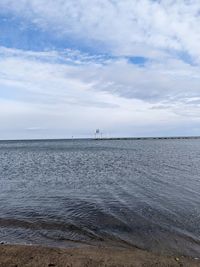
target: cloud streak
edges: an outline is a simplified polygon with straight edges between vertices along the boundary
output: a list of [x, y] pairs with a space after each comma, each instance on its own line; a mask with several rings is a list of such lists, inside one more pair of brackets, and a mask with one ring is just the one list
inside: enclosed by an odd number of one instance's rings
[[[74, 131], [77, 133], [81, 131], [91, 133], [94, 128], [100, 125], [109, 132], [117, 132], [122, 125], [131, 133], [130, 126], [139, 127], [150, 124], [157, 124], [157, 127], [168, 121], [173, 124], [181, 121], [184, 122], [186, 116], [191, 116], [198, 119], [199, 113], [199, 106], [194, 105], [193, 101], [198, 100], [198, 87], [199, 79], [198, 70], [194, 67], [171, 61], [169, 61], [168, 69], [161, 69], [160, 64], [158, 72], [157, 63], [148, 65], [143, 68], [124, 59], [118, 58], [103, 61], [103, 57], [98, 61], [77, 51], [66, 53], [62, 61], [63, 54], [52, 52], [25, 52], [17, 50], [1, 48], [0, 51], [1, 56], [0, 65], [0, 77], [1, 95], [2, 103], [6, 100], [5, 104], [1, 106], [0, 110], [4, 116], [13, 126], [13, 119], [18, 125], [19, 118], [21, 126], [25, 129], [29, 128], [62, 129], [69, 133]], [[194, 78], [193, 90], [188, 94], [187, 88], [188, 70]], [[184, 86], [185, 83], [185, 91], [183, 86], [179, 90], [181, 79]], [[70, 125], [70, 131], [67, 130], [67, 125]], [[73, 60], [76, 52], [76, 61]], [[163, 105], [161, 110], [158, 105]], [[3, 96], [3, 91], [7, 93]]]
[[198, 0], [174, 0], [176, 1], [168, 0], [155, 1], [147, 0], [121, 0], [117, 1], [105, 0], [100, 1], [96, 0], [92, 1], [84, 0], [75, 1], [71, 0], [66, 1], [60, 0], [55, 1], [51, 0], [21, 0], [17, 1], [7, 0], [1, 0], [0, 7], [2, 13], [10, 12], [17, 16], [21, 16], [26, 20], [30, 21], [45, 31], [51, 31], [53, 35], [62, 36], [68, 36], [68, 37], [89, 42], [100, 42], [104, 48], [117, 55], [134, 54], [146, 55], [150, 57], [156, 57], [164, 52], [179, 51], [184, 52], [191, 56], [193, 60], [199, 62], [200, 58], [199, 46], [200, 36], [199, 24], [200, 20], [199, 12], [200, 8], [200, 4]]
[[[62, 42], [63, 50], [53, 45], [39, 51], [18, 49], [9, 45], [0, 45], [0, 125], [1, 133], [5, 132], [3, 139], [14, 128], [13, 136], [35, 137], [61, 137], [74, 135], [89, 136], [97, 127], [103, 128], [107, 133], [119, 135], [165, 135], [164, 132], [170, 135], [189, 133], [186, 128], [190, 128], [190, 134], [196, 134], [200, 119], [200, 52], [199, 48], [200, 34], [199, 26], [200, 22], [200, 3], [196, 0], [163, 0], [159, 1], [145, 0], [111, 0], [94, 1], [82, 0], [77, 1], [49, 0], [21, 0], [17, 1], [7, 0], [0, 0], [0, 16], [21, 20], [19, 31], [29, 30], [38, 29], [43, 36], [50, 36]], [[77, 50], [73, 47], [72, 43], [76, 43]]]

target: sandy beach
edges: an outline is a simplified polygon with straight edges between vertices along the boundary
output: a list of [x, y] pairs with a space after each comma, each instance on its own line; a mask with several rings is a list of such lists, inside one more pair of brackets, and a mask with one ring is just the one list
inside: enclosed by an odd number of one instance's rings
[[56, 267], [78, 267], [82, 266], [89, 267], [95, 267], [99, 266], [110, 267], [121, 267], [125, 266], [136, 267], [151, 267], [155, 266], [166, 267], [191, 267], [200, 266], [200, 260], [181, 256], [173, 256], [173, 257], [157, 255], [152, 253], [135, 248], [131, 249], [118, 248], [94, 247], [91, 246], [78, 248], [69, 248], [65, 249], [34, 246], [12, 245], [0, 245], [0, 267]]

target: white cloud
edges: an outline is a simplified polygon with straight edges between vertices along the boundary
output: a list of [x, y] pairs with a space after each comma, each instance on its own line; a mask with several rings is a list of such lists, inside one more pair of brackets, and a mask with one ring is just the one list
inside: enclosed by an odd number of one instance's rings
[[[50, 131], [53, 137], [63, 137], [63, 134], [89, 134], [97, 127], [102, 127], [107, 132], [123, 135], [158, 135], [167, 130], [171, 133], [187, 132], [184, 128], [191, 126], [191, 133], [197, 131], [200, 115], [200, 51], [199, 47], [200, 39], [200, 0], [162, 0], [158, 1], [148, 0], [57, 0], [0, 0], [0, 14], [10, 14], [18, 17], [26, 24], [32, 23], [37, 27], [59, 39], [66, 42], [66, 49], [68, 39], [73, 40], [81, 46], [82, 42], [95, 49], [96, 45], [104, 54], [92, 55], [68, 49], [61, 52], [55, 51], [37, 52], [12, 49], [0, 47], [0, 129], [14, 129], [25, 136], [36, 135], [46, 136]], [[131, 64], [127, 56], [140, 56], [149, 58], [143, 67]]]
[[[12, 135], [16, 135], [18, 129], [19, 135], [27, 137], [59, 137], [75, 135], [91, 136], [94, 129], [98, 127], [103, 128], [104, 132], [119, 135], [159, 135], [161, 127], [172, 127], [172, 131], [178, 127], [192, 121], [196, 124], [199, 120], [200, 110], [198, 102], [200, 98], [198, 88], [200, 78], [198, 68], [169, 59], [168, 64], [163, 67], [161, 63], [151, 62], [145, 68], [129, 63], [126, 59], [116, 58], [108, 60], [101, 58], [97, 64], [94, 58], [74, 51], [67, 51], [65, 55], [53, 52], [44, 53], [1, 48], [0, 53], [0, 129], [9, 131], [15, 129]], [[73, 59], [75, 52], [77, 56], [75, 62]]]
[[87, 0], [69, 0], [65, 1], [61, 0], [20, 0], [16, 1], [10, 0], [0, 0], [0, 6], [1, 12], [13, 12], [15, 15], [23, 17], [46, 31], [53, 32], [51, 34], [64, 35], [90, 42], [96, 41], [101, 43], [105, 47], [115, 54], [132, 54], [153, 57], [161, 56], [163, 52], [180, 51], [188, 53], [195, 61], [199, 62], [200, 58], [199, 41], [200, 43], [200, 17], [199, 12], [200, 8], [200, 4], [199, 0], [163, 0], [159, 1], [145, 0], [120, 0], [116, 1], [112, 0], [95, 0], [91, 1]]

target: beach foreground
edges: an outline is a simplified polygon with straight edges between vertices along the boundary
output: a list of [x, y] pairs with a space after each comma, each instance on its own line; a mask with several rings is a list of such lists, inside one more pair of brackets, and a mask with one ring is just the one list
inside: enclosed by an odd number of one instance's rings
[[200, 266], [200, 260], [184, 257], [173, 257], [157, 255], [152, 253], [135, 248], [132, 249], [92, 247], [70, 248], [65, 249], [34, 246], [10, 245], [0, 245], [0, 267], [22, 267], [27, 266], [36, 267], [77, 267], [81, 266], [94, 267], [102, 266], [106, 267], [113, 266], [119, 267], [128, 266], [136, 267], [143, 266], [141, 267], [165, 266], [176, 267], [185, 266], [189, 267]]

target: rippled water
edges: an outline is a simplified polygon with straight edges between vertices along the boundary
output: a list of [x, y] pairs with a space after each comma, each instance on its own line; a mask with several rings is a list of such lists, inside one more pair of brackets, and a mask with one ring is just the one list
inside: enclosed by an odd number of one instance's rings
[[69, 241], [100, 244], [106, 243], [121, 245], [135, 246], [159, 252], [176, 253], [195, 255], [200, 255], [200, 140], [105, 140], [97, 141], [93, 140], [49, 141], [20, 141], [0, 142], [0, 241], [15, 243], [26, 243], [56, 245], [62, 246], [69, 245]]

